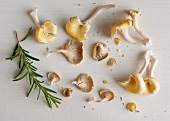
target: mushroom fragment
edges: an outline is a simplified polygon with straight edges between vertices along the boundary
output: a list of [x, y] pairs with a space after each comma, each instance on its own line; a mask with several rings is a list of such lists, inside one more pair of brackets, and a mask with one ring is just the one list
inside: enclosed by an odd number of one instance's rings
[[113, 4], [107, 4], [109, 5], [104, 5], [100, 7], [96, 10], [94, 14], [93, 14], [86, 20], [82, 22], [81, 21], [77, 16], [73, 17], [72, 17], [67, 21], [66, 26], [66, 30], [69, 35], [75, 39], [80, 40], [78, 41], [86, 40], [88, 39], [87, 35], [86, 35], [88, 31], [89, 31], [91, 27], [90, 22], [99, 14], [104, 10], [111, 8], [113, 8], [116, 6]]
[[[129, 76], [129, 80], [125, 81], [119, 81], [119, 84], [124, 87], [130, 92], [136, 94], [145, 94], [149, 95], [150, 94], [154, 94], [158, 93], [160, 89], [160, 85], [158, 81], [154, 78], [154, 73], [155, 67], [157, 63], [157, 59], [154, 56], [152, 52], [148, 50], [145, 54], [145, 62], [143, 66], [140, 71], [136, 74], [136, 76], [131, 75]], [[144, 81], [143, 77], [142, 77], [148, 66], [149, 66], [149, 75], [148, 79], [145, 79]]]
[[73, 90], [70, 88], [62, 88], [62, 93], [64, 97], [71, 97], [72, 95]]
[[119, 45], [121, 41], [120, 40], [119, 38], [116, 38], [114, 39], [116, 44]]
[[76, 81], [73, 81], [72, 84], [75, 84], [78, 88], [84, 92], [88, 93], [92, 91], [94, 87], [94, 83], [92, 77], [87, 74], [83, 73], [79, 75]]
[[107, 58], [108, 54], [107, 49], [107, 45], [104, 43], [97, 43], [94, 45], [93, 54], [92, 56], [94, 57], [92, 58], [98, 61], [100, 61], [106, 58]]
[[131, 112], [137, 111], [136, 110], [136, 104], [133, 102], [129, 102], [126, 106], [127, 109]]
[[99, 100], [95, 98], [97, 97], [93, 97], [88, 100], [88, 102], [93, 102], [91, 101], [97, 102], [101, 102], [110, 101], [114, 99], [114, 93], [109, 89], [101, 89], [99, 92], [99, 96], [103, 99]]
[[41, 25], [38, 18], [37, 13], [38, 9], [36, 7], [34, 10], [30, 12], [30, 15], [34, 22], [37, 27], [35, 35], [35, 38], [38, 42], [43, 43], [47, 43], [51, 42], [56, 38], [57, 32], [57, 25], [53, 24], [51, 20], [47, 20], [44, 22], [45, 23]]
[[51, 86], [53, 83], [56, 83], [60, 81], [61, 79], [59, 75], [57, 73], [53, 72], [49, 72], [47, 75], [47, 76], [49, 80]]
[[107, 63], [108, 66], [113, 66], [117, 65], [116, 59], [114, 58], [110, 58]]
[[51, 51], [47, 48], [46, 51], [47, 51], [49, 56], [50, 53], [59, 52], [60, 52], [64, 54], [69, 62], [73, 64], [78, 64], [83, 60], [84, 54], [84, 47], [83, 43], [73, 39], [71, 39], [60, 49], [59, 49]]
[[151, 39], [143, 32], [139, 26], [138, 21], [138, 17], [141, 15], [140, 11], [134, 10], [130, 10], [129, 13], [130, 17], [131, 16], [133, 23], [134, 27], [138, 33], [146, 42], [147, 43], [151, 44]]

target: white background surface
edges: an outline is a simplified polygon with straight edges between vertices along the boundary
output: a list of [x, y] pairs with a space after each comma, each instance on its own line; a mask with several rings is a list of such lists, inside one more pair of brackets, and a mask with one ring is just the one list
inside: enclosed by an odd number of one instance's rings
[[[0, 91], [0, 121], [66, 121], [70, 120], [75, 121], [85, 121], [89, 120], [104, 121], [168, 121], [168, 114], [170, 114], [170, 81], [169, 83], [170, 73], [169, 71], [170, 67], [169, 63], [170, 61], [170, 38], [169, 34], [170, 30], [170, 0], [150, 0], [146, 1], [142, 0], [84, 0], [6, 0], [0, 0], [0, 60], [0, 78], [1, 82]], [[59, 73], [62, 79], [57, 85], [49, 87], [59, 92], [57, 95], [63, 99], [62, 103], [58, 109], [53, 107], [52, 111], [44, 102], [43, 95], [37, 102], [36, 97], [38, 91], [34, 91], [27, 99], [26, 94], [29, 88], [27, 78], [19, 82], [12, 82], [13, 77], [16, 75], [18, 69], [16, 61], [5, 61], [4, 58], [10, 55], [12, 52], [16, 43], [13, 32], [16, 28], [21, 39], [24, 36], [30, 26], [36, 28], [28, 14], [35, 6], [39, 8], [39, 18], [41, 22], [49, 19], [58, 25], [59, 32], [56, 40], [49, 44], [41, 44], [35, 41], [33, 37], [31, 37], [21, 44], [23, 47], [41, 60], [40, 62], [33, 64], [39, 68], [38, 72], [44, 75], [44, 80], [46, 80], [46, 73], [50, 71], [55, 71]], [[111, 9], [104, 12], [100, 15], [91, 23], [92, 27], [88, 35], [90, 40], [84, 42], [86, 50], [86, 55], [82, 63], [78, 65], [73, 65], [68, 62], [62, 54], [56, 53], [47, 58], [45, 55], [45, 49], [47, 46], [52, 49], [60, 48], [70, 37], [67, 35], [63, 26], [68, 19], [73, 16], [78, 16], [83, 20], [87, 18], [98, 6], [110, 3], [114, 3], [118, 6], [114, 9]], [[141, 66], [143, 62], [141, 58], [143, 52], [148, 49], [152, 49], [154, 53], [159, 59], [155, 74], [161, 85], [161, 90], [157, 95], [147, 96], [146, 95], [142, 96], [134, 95], [128, 92], [115, 81], [127, 79], [129, 74], [135, 74]], [[124, 10], [135, 9], [139, 9], [143, 14], [139, 21], [141, 27], [152, 39], [153, 46], [146, 46], [134, 45], [122, 39], [120, 46], [116, 46], [114, 42], [109, 39], [111, 26], [117, 22], [124, 19], [127, 16]], [[106, 65], [107, 59], [101, 62], [94, 61], [91, 57], [92, 48], [94, 43], [99, 42], [106, 42], [110, 48], [109, 57], [115, 57], [118, 63], [119, 64], [110, 71], [111, 68]], [[71, 81], [75, 79], [82, 72], [87, 73], [93, 77], [95, 81], [95, 88], [91, 93], [86, 94], [77, 89], [74, 85], [71, 85]], [[90, 104], [86, 102], [86, 99], [92, 96], [98, 97], [98, 90], [102, 88], [109, 88], [113, 90], [116, 96], [113, 102], [99, 104], [95, 103]], [[141, 113], [132, 113], [128, 112], [122, 102], [126, 103], [130, 101], [135, 101]], [[72, 99], [67, 99], [62, 96], [60, 91], [62, 86], [65, 87], [70, 87], [74, 90]], [[108, 80], [109, 84], [105, 85], [101, 82], [104, 80]], [[123, 96], [123, 102], [120, 101], [120, 96]], [[116, 52], [117, 48], [121, 50], [120, 53]], [[124, 54], [124, 59], [120, 56]], [[96, 5], [92, 4], [96, 1]], [[86, 109], [82, 107], [86, 105]], [[79, 3], [82, 6], [78, 6]]]

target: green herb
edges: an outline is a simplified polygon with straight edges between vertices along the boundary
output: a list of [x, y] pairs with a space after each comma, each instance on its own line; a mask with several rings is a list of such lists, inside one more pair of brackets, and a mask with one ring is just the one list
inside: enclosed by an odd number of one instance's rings
[[8, 60], [13, 60], [14, 58], [18, 58], [18, 65], [20, 69], [19, 73], [16, 75], [13, 81], [17, 81], [21, 80], [25, 77], [28, 76], [29, 78], [30, 88], [27, 94], [27, 98], [28, 97], [32, 90], [38, 88], [39, 91], [38, 92], [37, 101], [39, 97], [41, 92], [43, 93], [47, 103], [50, 108], [52, 108], [52, 103], [54, 103], [57, 108], [59, 103], [60, 104], [61, 99], [57, 97], [52, 95], [51, 93], [56, 93], [56, 92], [46, 87], [41, 85], [42, 82], [43, 84], [43, 81], [40, 81], [36, 78], [40, 77], [42, 78], [43, 76], [37, 73], [37, 69], [34, 65], [33, 67], [33, 61], [38, 61], [40, 60], [30, 55], [29, 52], [21, 47], [20, 42], [26, 40], [29, 35], [30, 35], [32, 28], [30, 28], [28, 32], [24, 38], [19, 41], [18, 38], [17, 32], [15, 30], [16, 36], [17, 44], [14, 50], [12, 55], [9, 57], [5, 59]]

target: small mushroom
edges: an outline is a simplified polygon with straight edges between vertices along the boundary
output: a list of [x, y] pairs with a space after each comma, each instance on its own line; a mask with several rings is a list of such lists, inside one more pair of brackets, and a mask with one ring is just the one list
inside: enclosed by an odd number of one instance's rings
[[126, 106], [126, 107], [130, 112], [134, 112], [136, 109], [136, 104], [133, 102], [129, 102]]
[[[158, 93], [160, 89], [160, 85], [159, 83], [154, 77], [153, 73], [155, 69], [156, 63], [157, 65], [157, 60], [153, 55], [152, 51], [150, 51], [148, 50], [145, 54], [145, 62], [141, 69], [136, 75], [136, 76], [131, 75], [129, 76], [129, 80], [125, 81], [119, 81], [119, 84], [124, 87], [130, 92], [136, 94], [145, 94], [149, 95], [150, 94], [154, 94]], [[143, 77], [142, 77], [148, 66], [149, 66], [149, 75], [148, 79], [144, 80]]]
[[101, 102], [110, 101], [114, 99], [114, 93], [109, 89], [103, 89], [99, 91], [99, 96], [103, 99], [99, 100], [95, 98], [97, 97], [93, 97], [89, 99], [89, 102], [93, 102], [91, 101], [97, 102]]
[[106, 9], [113, 8], [116, 6], [113, 4], [107, 4], [109, 5], [105, 5], [100, 7], [86, 20], [82, 22], [81, 21], [77, 16], [73, 17], [70, 18], [66, 24], [66, 30], [69, 35], [75, 39], [80, 40], [78, 41], [86, 40], [88, 39], [87, 35], [86, 35], [88, 31], [89, 31], [91, 27], [90, 22], [99, 14], [104, 10]]
[[38, 18], [37, 13], [38, 9], [36, 7], [34, 10], [30, 12], [30, 15], [34, 22], [37, 27], [35, 35], [35, 39], [39, 42], [42, 43], [47, 43], [52, 42], [56, 37], [58, 29], [57, 31], [57, 25], [53, 24], [51, 20], [47, 20], [44, 22], [45, 23], [41, 25]]
[[128, 28], [129, 26], [133, 26], [133, 21], [129, 19], [125, 19], [127, 20], [124, 20], [116, 24], [112, 27], [111, 34], [111, 39], [113, 39], [119, 30], [120, 32], [124, 38], [126, 40], [134, 44], [138, 44], [145, 45], [148, 43], [144, 40], [138, 40], [131, 37], [128, 32]]
[[51, 51], [47, 48], [46, 51], [47, 51], [49, 56], [50, 53], [59, 52], [60, 52], [64, 54], [69, 62], [73, 64], [78, 64], [83, 60], [84, 54], [84, 47], [83, 43], [73, 39], [71, 39], [60, 49], [59, 49]]
[[100, 61], [106, 58], [107, 58], [108, 54], [107, 49], [107, 45], [104, 43], [97, 43], [94, 45], [93, 54], [94, 55], [92, 55], [95, 60]]
[[132, 18], [133, 23], [134, 27], [138, 33], [146, 42], [146, 44], [149, 44], [147, 43], [152, 44], [151, 41], [151, 39], [143, 32], [139, 26], [138, 22], [138, 18], [141, 14], [140, 11], [135, 10], [131, 10], [130, 9], [129, 14]]
[[59, 75], [57, 73], [53, 72], [49, 72], [47, 75], [47, 76], [49, 80], [51, 86], [53, 83], [56, 83], [60, 81], [61, 79]]
[[114, 58], [110, 58], [107, 63], [108, 66], [113, 66], [117, 65], [116, 59]]
[[75, 84], [78, 88], [84, 92], [88, 93], [92, 91], [94, 87], [94, 82], [91, 76], [90, 76], [87, 74], [83, 73], [79, 75], [76, 81], [73, 81], [72, 84]]
[[64, 97], [71, 97], [72, 95], [73, 90], [70, 88], [62, 88], [62, 93]]
[[119, 45], [121, 41], [119, 38], [115, 38], [114, 40], [117, 45]]

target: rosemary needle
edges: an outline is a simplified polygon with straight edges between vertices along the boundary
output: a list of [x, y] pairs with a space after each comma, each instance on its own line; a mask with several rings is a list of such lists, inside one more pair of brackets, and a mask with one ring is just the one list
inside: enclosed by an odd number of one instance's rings
[[58, 103], [59, 105], [62, 100], [61, 99], [57, 97], [52, 95], [51, 93], [56, 93], [56, 92], [46, 87], [41, 85], [42, 82], [43, 84], [43, 81], [40, 81], [36, 78], [40, 77], [42, 78], [43, 76], [37, 73], [37, 68], [33, 65], [33, 61], [38, 61], [40, 60], [30, 55], [29, 52], [21, 47], [20, 42], [21, 42], [27, 39], [27, 38], [30, 34], [32, 29], [31, 27], [28, 31], [28, 32], [24, 38], [19, 41], [18, 36], [16, 31], [15, 31], [17, 43], [13, 52], [11, 56], [5, 59], [8, 60], [13, 60], [14, 58], [18, 58], [18, 65], [20, 70], [18, 74], [15, 76], [13, 81], [17, 81], [21, 80], [25, 77], [28, 76], [29, 78], [30, 88], [27, 94], [27, 98], [28, 97], [32, 90], [38, 88], [39, 91], [38, 92], [37, 101], [39, 97], [41, 92], [43, 93], [47, 103], [50, 108], [52, 108], [52, 103], [55, 104], [56, 107], [58, 107]]

